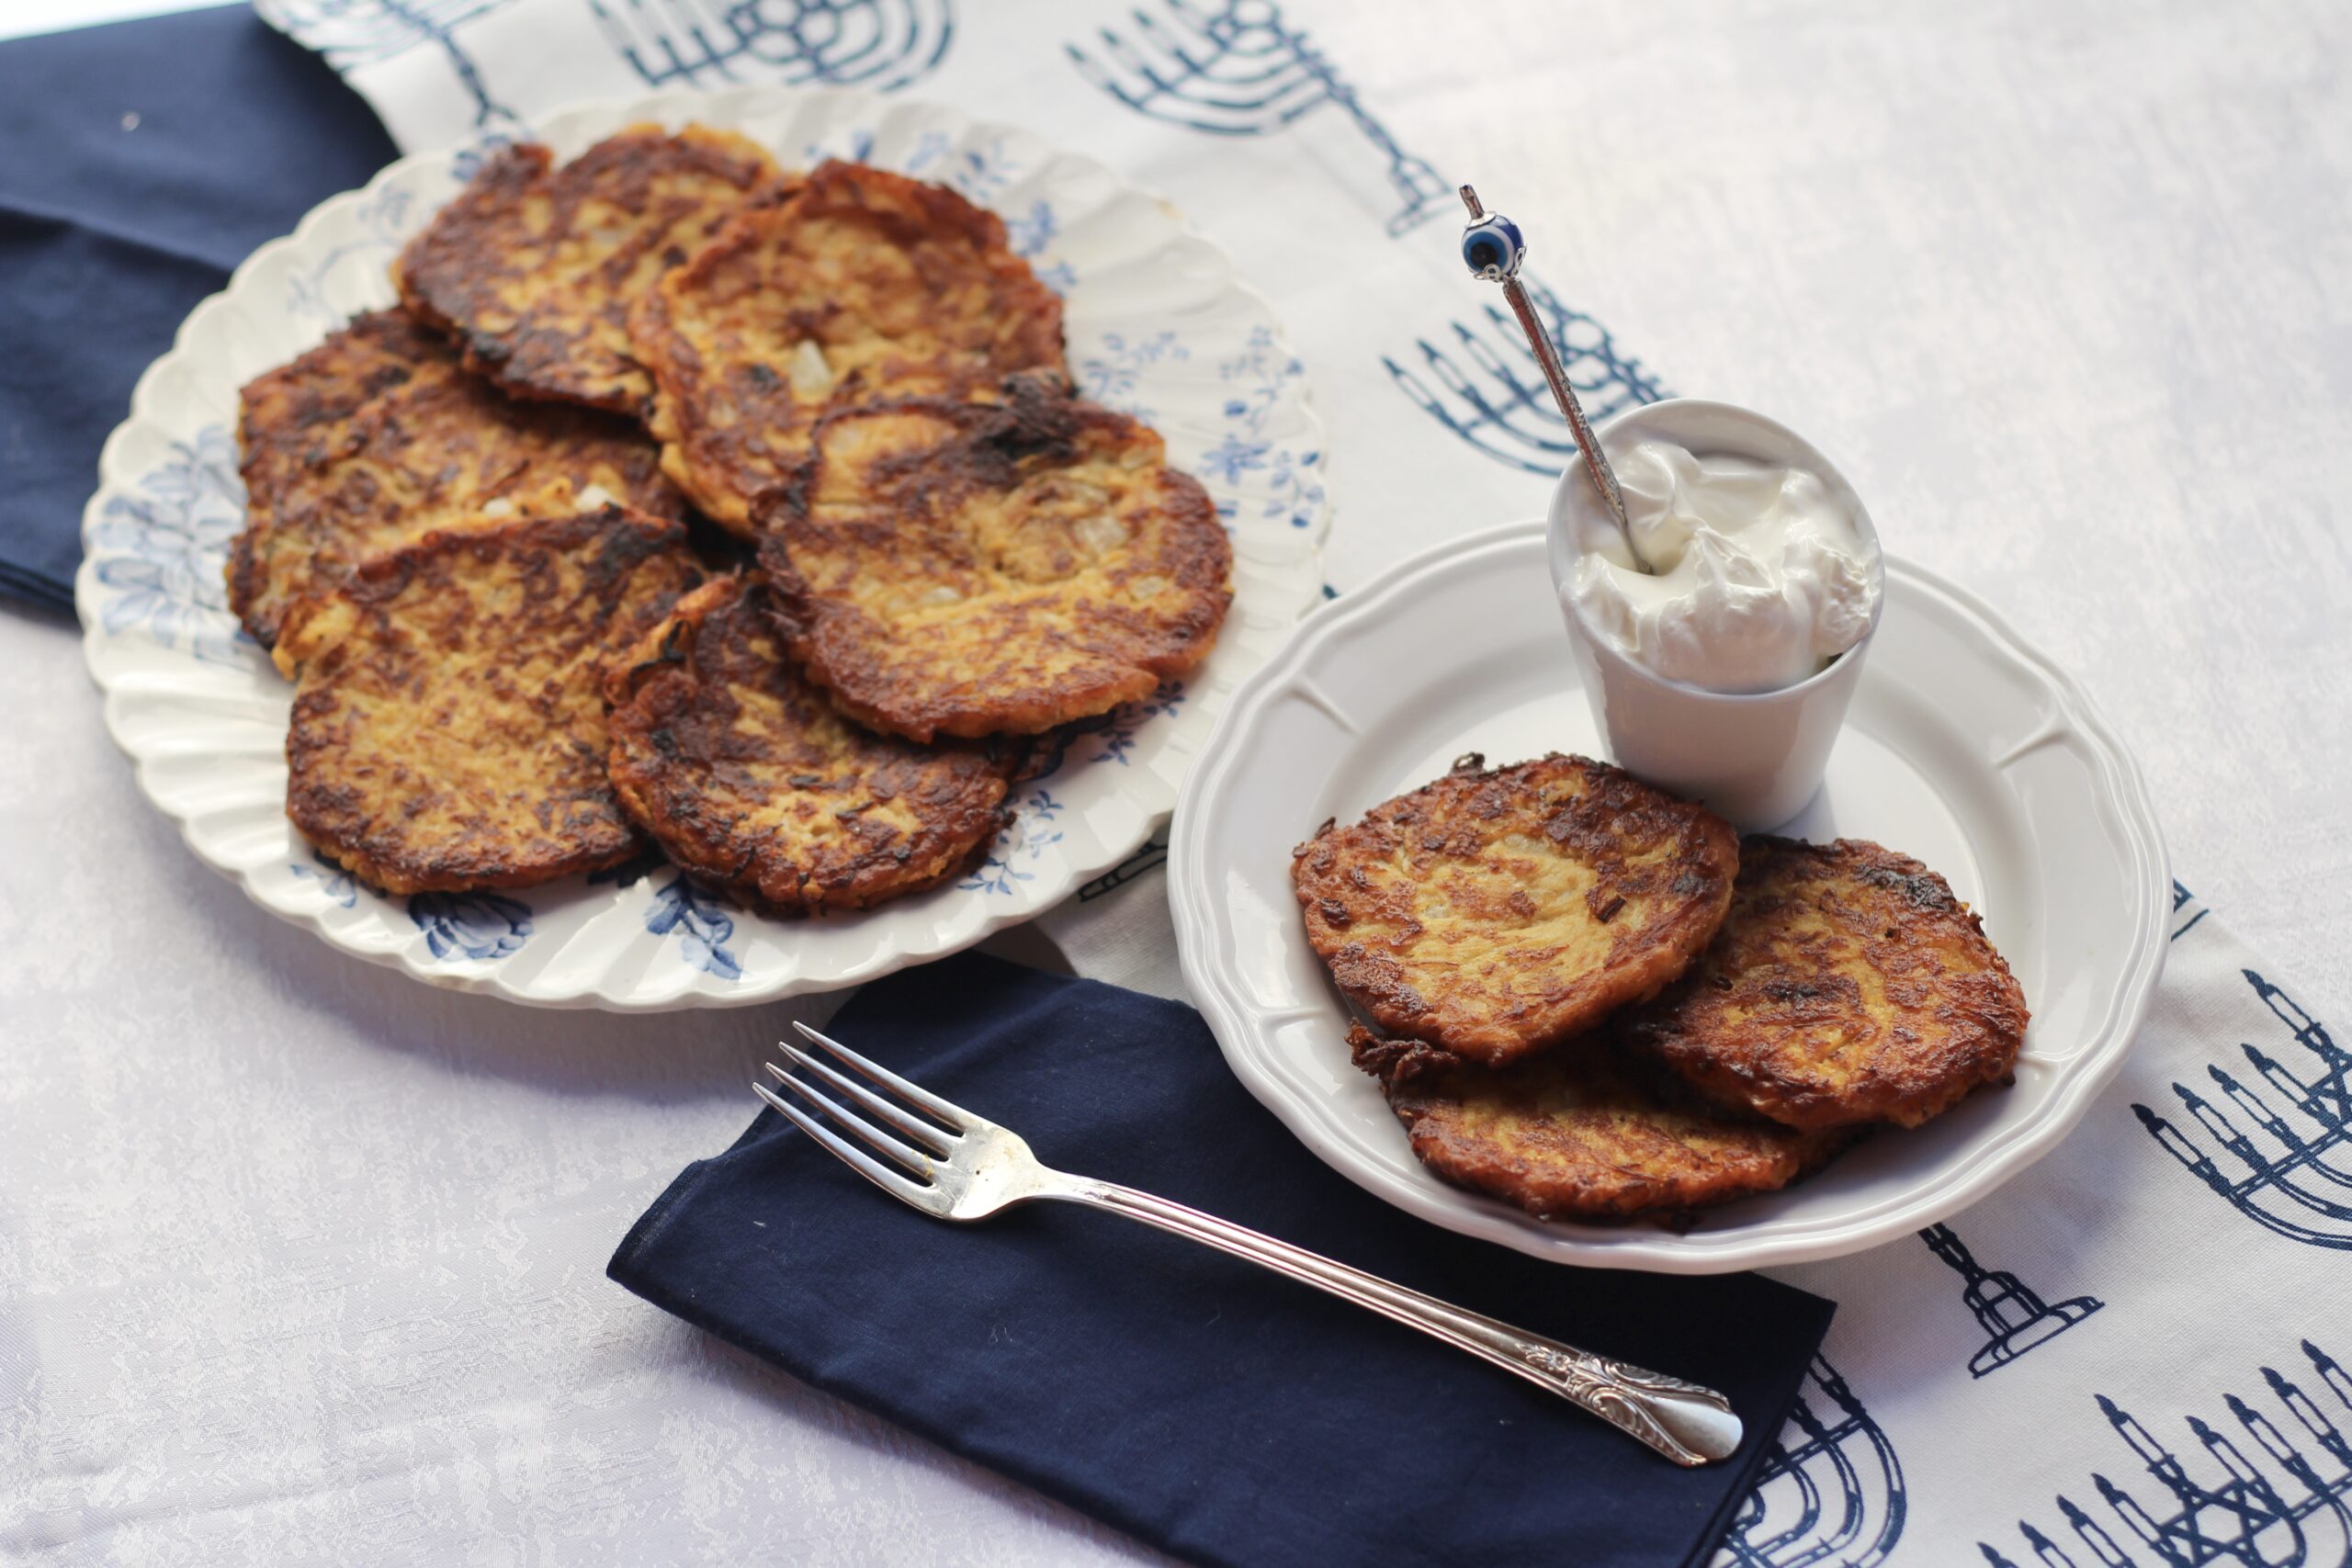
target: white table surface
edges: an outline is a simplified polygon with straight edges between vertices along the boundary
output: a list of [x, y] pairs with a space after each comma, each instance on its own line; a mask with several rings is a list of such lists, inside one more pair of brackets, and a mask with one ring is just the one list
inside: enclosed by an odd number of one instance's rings
[[[1388, 120], [1441, 169], [1471, 171], [1546, 220], [1544, 268], [1672, 386], [1787, 412], [1833, 448], [1901, 549], [1984, 594], [2082, 679], [2137, 750], [2153, 783], [2178, 875], [2314, 999], [2351, 996], [2352, 557], [2338, 506], [2352, 479], [2352, 11], [2326, 4], [2133, 5], [2018, 0], [1888, 16], [1865, 4], [1561, 7], [1533, 0], [1388, 13], [1290, 0]], [[1112, 1533], [723, 1349], [601, 1279], [625, 1225], [684, 1162], [725, 1146], [750, 1115], [743, 1085], [786, 1009], [648, 1020], [534, 1012], [438, 992], [332, 953], [200, 865], [143, 800], [105, 731], [68, 622], [0, 611], [0, 1559], [40, 1561], [744, 1561], [1022, 1564], [1148, 1560]], [[1330, 579], [1343, 588], [1464, 519], [1382, 519], [1340, 476]], [[172, 8], [154, 0], [9, 0], [0, 35]], [[1655, 254], [1722, 256], [1722, 272], [1641, 265]]]

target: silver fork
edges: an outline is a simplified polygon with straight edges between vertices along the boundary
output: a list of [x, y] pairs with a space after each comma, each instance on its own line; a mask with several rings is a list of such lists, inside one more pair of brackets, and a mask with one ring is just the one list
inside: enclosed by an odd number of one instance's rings
[[1022, 1203], [1059, 1200], [1105, 1209], [1238, 1256], [1431, 1335], [1575, 1403], [1684, 1466], [1728, 1458], [1739, 1446], [1743, 1426], [1720, 1393], [1532, 1335], [1251, 1230], [1134, 1189], [1060, 1172], [1039, 1162], [1021, 1137], [922, 1089], [802, 1023], [798, 1032], [863, 1079], [863, 1083], [787, 1041], [780, 1044], [792, 1062], [840, 1098], [831, 1098], [771, 1062], [765, 1069], [816, 1111], [865, 1145], [871, 1154], [763, 1084], [752, 1085], [762, 1099], [872, 1183], [926, 1213], [957, 1222], [978, 1222]]

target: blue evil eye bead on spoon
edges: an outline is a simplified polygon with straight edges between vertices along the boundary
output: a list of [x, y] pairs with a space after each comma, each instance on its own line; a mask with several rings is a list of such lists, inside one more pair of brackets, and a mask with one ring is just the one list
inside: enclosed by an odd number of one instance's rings
[[1486, 212], [1473, 186], [1464, 184], [1459, 190], [1471, 220], [1462, 237], [1461, 254], [1475, 277], [1499, 283], [1585, 460], [1585, 468], [1619, 529], [1633, 560], [1645, 575], [1655, 573], [1634, 542], [1617, 479], [1566, 378], [1551, 338], [1539, 319], [1518, 276], [1526, 250], [1520, 226], [1505, 216]]

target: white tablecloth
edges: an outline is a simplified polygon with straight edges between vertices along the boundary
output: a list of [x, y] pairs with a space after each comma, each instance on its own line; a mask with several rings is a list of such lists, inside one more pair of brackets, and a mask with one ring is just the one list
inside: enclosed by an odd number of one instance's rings
[[[2352, 118], [2341, 75], [2352, 16], [2317, 4], [2229, 6], [1996, 3], [1890, 20], [1874, 8], [1724, 5], [1579, 10], [1530, 2], [1374, 13], [1296, 0], [1285, 6], [1400, 147], [1537, 226], [1537, 267], [1666, 386], [1779, 411], [1838, 455], [1896, 547], [1980, 592], [2086, 682], [2147, 766], [2180, 876], [2319, 1012], [2351, 991], [2352, 817], [2346, 792], [2352, 563], [2334, 501], [2352, 479]], [[251, 906], [147, 807], [103, 730], [70, 627], [16, 611], [0, 615], [0, 1558], [205, 1562], [261, 1549], [275, 1562], [651, 1560], [1079, 1563], [1138, 1557], [1132, 1544], [709, 1344], [601, 1280], [614, 1239], [680, 1165], [727, 1143], [749, 1115], [743, 1086], [786, 1010], [650, 1021], [533, 1012], [436, 992], [336, 954]], [[1406, 502], [1339, 469], [1329, 578], [1342, 588], [1433, 538], [1541, 509], [1546, 481], [1453, 443], [1431, 460], [1461, 466]], [[1315, 237], [1217, 233], [1291, 313], [1349, 299], [1346, 265], [1288, 276]], [[1398, 396], [1373, 347], [1308, 365], [1328, 417]], [[17, 0], [0, 30], [67, 24], [91, 0]], [[1958, 1560], [1973, 1546], [1913, 1533], [1905, 1558]], [[1368, 318], [1365, 344], [1385, 348], [1398, 323]], [[1022, 105], [973, 99], [964, 107], [1019, 119]], [[2015, 1512], [2053, 1523], [2046, 1494]]]

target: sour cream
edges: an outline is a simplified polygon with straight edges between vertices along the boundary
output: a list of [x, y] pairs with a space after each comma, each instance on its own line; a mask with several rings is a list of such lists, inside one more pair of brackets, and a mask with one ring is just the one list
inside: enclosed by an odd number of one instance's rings
[[1873, 620], [1881, 590], [1877, 545], [1859, 530], [1848, 508], [1809, 470], [1724, 457], [1700, 457], [1671, 441], [1647, 440], [1611, 457], [1635, 542], [1657, 575], [1642, 574], [1605, 511], [1588, 507], [1577, 526], [1578, 565], [1563, 596], [1593, 635], [1658, 676], [1718, 693], [1770, 692], [1803, 682], [1862, 640]]

